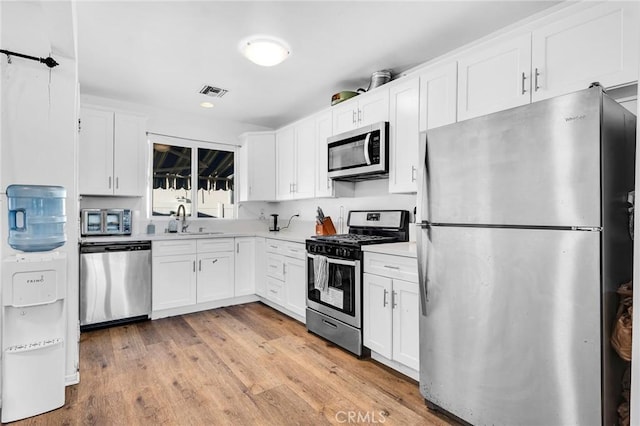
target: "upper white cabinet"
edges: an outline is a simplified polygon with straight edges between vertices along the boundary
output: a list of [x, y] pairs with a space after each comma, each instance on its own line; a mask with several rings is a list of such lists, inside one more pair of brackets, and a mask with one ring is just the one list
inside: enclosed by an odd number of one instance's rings
[[353, 196], [355, 186], [353, 182], [335, 181], [328, 177], [328, 156], [327, 139], [333, 135], [332, 122], [332, 111], [328, 109], [314, 116], [315, 128], [315, 135], [316, 151], [315, 156], [316, 162], [315, 193], [315, 197], [342, 197]]
[[145, 118], [137, 115], [121, 113], [93, 107], [81, 107], [79, 143], [79, 193], [85, 195], [105, 195], [142, 196], [144, 192], [145, 170], [141, 165], [145, 164]]
[[462, 120], [530, 103], [529, 83], [531, 64], [531, 34], [527, 34], [494, 44], [482, 49], [475, 49], [458, 58], [458, 119]]
[[276, 181], [276, 199], [283, 200], [309, 198], [314, 197], [316, 157], [315, 124], [313, 117], [276, 131], [276, 162], [277, 166]]
[[333, 122], [333, 133], [334, 135], [381, 121], [389, 121], [389, 89], [383, 86], [355, 97], [337, 105], [332, 108]]
[[419, 131], [423, 131], [434, 128], [453, 123], [456, 121], [457, 104], [457, 62], [441, 64], [424, 69], [419, 75], [420, 84], [419, 113]]
[[638, 27], [638, 2], [614, 2], [596, 6], [533, 31], [532, 44], [532, 100], [535, 101], [587, 88], [589, 84], [596, 81], [607, 87], [630, 83], [638, 79]]
[[253, 132], [244, 134], [241, 137], [240, 159], [241, 167], [239, 201], [272, 201], [276, 199], [276, 192], [275, 188], [276, 184], [276, 163], [275, 134], [272, 132]]
[[389, 192], [416, 192], [416, 177], [418, 165], [419, 117], [419, 95], [420, 83], [418, 77], [412, 77], [407, 80], [390, 87], [389, 153]]
[[606, 87], [628, 84], [637, 80], [638, 60], [638, 2], [606, 2], [576, 12], [564, 18], [554, 20], [546, 24], [542, 23], [533, 32], [514, 37], [502, 37], [502, 41], [486, 44], [484, 48], [473, 49], [458, 58], [458, 120], [463, 120], [587, 88], [593, 82], [599, 82]]

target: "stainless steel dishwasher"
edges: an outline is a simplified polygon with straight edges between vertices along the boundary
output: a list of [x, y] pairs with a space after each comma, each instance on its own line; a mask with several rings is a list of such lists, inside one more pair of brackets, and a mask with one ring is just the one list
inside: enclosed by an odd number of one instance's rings
[[103, 242], [81, 243], [80, 248], [80, 327], [84, 330], [149, 318], [151, 311], [151, 243], [147, 241], [136, 241], [134, 242]]

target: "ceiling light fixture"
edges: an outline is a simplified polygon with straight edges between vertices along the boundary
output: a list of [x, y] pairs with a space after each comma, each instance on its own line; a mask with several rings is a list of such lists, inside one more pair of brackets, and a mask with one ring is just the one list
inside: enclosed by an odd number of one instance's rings
[[200, 106], [204, 108], [213, 108], [214, 106], [214, 104], [210, 102], [204, 102], [200, 103]]
[[240, 50], [244, 56], [254, 63], [263, 66], [273, 66], [282, 62], [291, 54], [291, 50], [287, 43], [280, 39], [270, 36], [259, 35], [250, 37], [241, 41], [240, 46]]

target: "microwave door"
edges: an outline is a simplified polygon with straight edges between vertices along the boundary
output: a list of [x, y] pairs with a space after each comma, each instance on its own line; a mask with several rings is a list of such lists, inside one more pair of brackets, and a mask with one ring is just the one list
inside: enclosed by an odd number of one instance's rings
[[106, 229], [107, 233], [119, 233], [121, 230], [121, 214], [116, 212], [107, 212], [106, 215]]

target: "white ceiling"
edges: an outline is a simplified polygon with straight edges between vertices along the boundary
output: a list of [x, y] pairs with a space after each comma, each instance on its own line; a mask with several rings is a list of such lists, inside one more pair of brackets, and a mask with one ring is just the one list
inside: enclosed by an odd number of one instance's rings
[[[367, 87], [371, 74], [376, 70], [390, 69], [396, 74], [472, 41], [557, 3], [548, 1], [299, 1], [80, 1], [77, 5], [78, 33], [78, 62], [81, 93], [127, 101], [222, 119], [275, 128], [327, 107], [333, 93]], [[237, 49], [240, 40], [254, 34], [266, 34], [282, 38], [290, 44], [292, 53], [289, 59], [276, 67], [260, 67], [243, 58]], [[204, 83], [229, 90], [223, 98], [210, 98], [198, 93]], [[204, 100], [213, 100], [214, 108], [206, 110], [198, 105]]]

